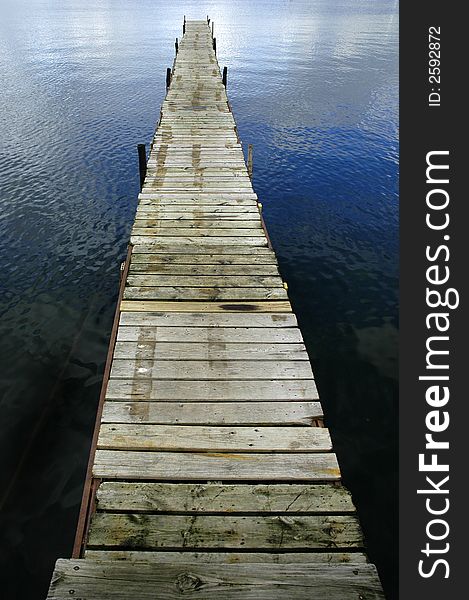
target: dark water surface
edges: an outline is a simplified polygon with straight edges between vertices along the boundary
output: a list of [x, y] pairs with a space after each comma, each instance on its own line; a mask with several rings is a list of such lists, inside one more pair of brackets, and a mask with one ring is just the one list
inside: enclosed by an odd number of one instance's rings
[[0, 487], [2, 502], [0, 560], [4, 599], [43, 599], [56, 557], [70, 555], [118, 285], [119, 272], [135, 211], [138, 188], [136, 143], [150, 141], [164, 95], [165, 69], [172, 63], [175, 37], [181, 35], [182, 14], [199, 19], [209, 14], [215, 23], [220, 65], [228, 65], [228, 90], [243, 143], [254, 143], [254, 186], [264, 206], [264, 214], [312, 360], [324, 409], [345, 479], [358, 506], [372, 561], [376, 562], [390, 599], [396, 589], [397, 315], [398, 186], [397, 181], [398, 36], [397, 3], [383, 0], [224, 1], [80, 0], [0, 0], [0, 310], [1, 314]]

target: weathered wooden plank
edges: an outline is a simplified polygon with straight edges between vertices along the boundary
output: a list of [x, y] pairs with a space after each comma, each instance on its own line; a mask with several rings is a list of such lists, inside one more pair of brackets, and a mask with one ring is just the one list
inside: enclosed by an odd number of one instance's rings
[[141, 193], [139, 197], [139, 205], [142, 209], [159, 207], [168, 208], [172, 208], [176, 210], [183, 210], [182, 207], [190, 207], [190, 210], [196, 210], [200, 208], [204, 210], [212, 209], [214, 210], [225, 207], [235, 211], [238, 208], [257, 208], [258, 197], [252, 194], [240, 193], [233, 193], [228, 194], [214, 193], [206, 191], [202, 192], [198, 190], [192, 190], [185, 192], [177, 192], [179, 193], [162, 191], [149, 193]]
[[297, 428], [273, 426], [256, 427], [242, 426], [223, 427], [194, 425], [159, 425], [140, 423], [136, 424], [126, 423], [101, 423], [97, 447], [102, 449], [121, 450], [204, 452], [254, 452], [305, 453], [331, 451], [332, 447], [328, 429], [313, 427], [301, 427]]
[[342, 486], [327, 484], [234, 484], [207, 483], [195, 484], [186, 483], [104, 482], [98, 487], [97, 498], [97, 508], [101, 511], [126, 511], [176, 513], [251, 513], [314, 514], [354, 513], [355, 509], [349, 492]]
[[197, 563], [230, 564], [257, 563], [280, 564], [303, 564], [320, 563], [333, 564], [337, 563], [354, 564], [363, 564], [368, 562], [366, 555], [361, 552], [314, 552], [310, 551], [300, 552], [277, 552], [273, 551], [265, 552], [223, 552], [217, 551], [211, 552], [169, 551], [158, 551], [147, 551], [89, 550], [85, 551], [85, 557], [92, 560], [109, 560], [118, 561], [123, 560], [152, 563], [153, 565], [165, 562], [175, 565], [189, 561], [196, 561]]
[[[261, 237], [265, 240], [265, 234], [260, 225], [255, 227], [249, 224], [249, 228], [239, 228], [207, 227], [205, 222], [203, 227], [186, 227], [182, 222], [180, 227], [169, 227], [158, 225], [146, 227], [138, 227], [140, 221], [136, 221], [132, 229], [132, 237], [144, 236], [192, 237], [215, 237], [222, 238], [226, 237], [235, 238], [254, 238]], [[244, 243], [242, 240], [240, 243]]]
[[261, 254], [257, 256], [249, 256], [249, 254], [187, 254], [154, 253], [150, 254], [140, 253], [138, 250], [132, 254], [131, 268], [138, 264], [147, 265], [149, 269], [154, 265], [168, 265], [169, 267], [181, 265], [188, 266], [194, 269], [205, 266], [211, 265], [213, 269], [233, 266], [237, 268], [242, 269], [246, 272], [247, 268], [260, 269], [264, 266], [270, 269], [275, 269], [275, 273], [278, 273], [277, 263], [272, 254]]
[[278, 275], [274, 276], [229, 275], [199, 276], [186, 276], [158, 274], [159, 275], [145, 274], [136, 274], [127, 276], [127, 286], [144, 287], [205, 287], [228, 288], [271, 288], [278, 287], [283, 288], [283, 284], [282, 280]]
[[259, 220], [259, 214], [257, 208], [253, 206], [238, 208], [232, 208], [224, 206], [218, 207], [201, 207], [192, 209], [188, 208], [183, 210], [172, 207], [153, 207], [145, 206], [137, 209], [136, 218], [139, 222], [142, 220], [151, 221], [153, 224], [158, 223], [162, 226], [171, 226], [176, 223], [180, 226], [197, 226], [201, 223], [205, 222], [207, 227], [211, 227], [219, 225], [225, 227], [230, 227], [238, 225], [242, 226], [256, 224]]
[[149, 255], [180, 256], [187, 260], [187, 256], [193, 256], [195, 261], [199, 259], [206, 260], [206, 256], [216, 256], [218, 261], [224, 257], [228, 260], [233, 261], [237, 256], [242, 264], [250, 257], [256, 259], [263, 260], [266, 258], [271, 261], [274, 256], [273, 251], [269, 247], [225, 246], [206, 246], [203, 240], [197, 245], [172, 244], [167, 242], [167, 240], [152, 241], [146, 244], [140, 244], [133, 247], [132, 254], [132, 260], [135, 260], [135, 255], [140, 254]]
[[106, 398], [119, 401], [131, 400], [136, 401], [158, 400], [168, 402], [180, 401], [191, 402], [213, 402], [224, 401], [228, 402], [245, 401], [268, 401], [273, 402], [293, 400], [318, 400], [317, 388], [313, 379], [295, 380], [203, 380], [199, 378], [187, 381], [181, 380], [133, 379], [110, 379], [108, 383]]
[[[141, 254], [137, 252], [132, 255], [131, 269], [161, 267], [170, 269], [180, 267], [198, 269], [208, 268], [218, 272], [218, 268], [222, 271], [231, 267], [246, 273], [249, 268], [262, 270], [263, 266], [271, 273], [278, 274], [278, 268], [275, 260], [270, 254], [265, 254], [258, 256], [249, 256], [249, 254], [227, 254], [223, 255], [213, 254]], [[142, 265], [142, 267], [137, 267], [137, 265]]]
[[192, 156], [188, 153], [182, 156], [183, 153], [169, 152], [164, 157], [152, 158], [148, 161], [147, 166], [154, 170], [161, 168], [178, 170], [183, 168], [187, 171], [190, 169], [200, 169], [203, 171], [207, 169], [220, 167], [221, 168], [229, 168], [239, 170], [246, 168], [244, 158], [239, 155], [237, 156], [214, 157], [197, 159], [197, 167], [188, 166], [192, 161]]
[[356, 516], [320, 516], [232, 516], [226, 514], [222, 516], [208, 516], [196, 514], [189, 516], [177, 515], [96, 513], [93, 518], [87, 547], [124, 547], [130, 549], [157, 548], [213, 548], [236, 549], [270, 548], [274, 549], [325, 548], [344, 549], [363, 546], [363, 538]]
[[[181, 244], [183, 246], [198, 247], [199, 252], [207, 253], [207, 249], [212, 246], [217, 246], [221, 245], [238, 247], [242, 245], [248, 247], [267, 247], [267, 241], [264, 235], [244, 237], [236, 236], [231, 237], [214, 235], [197, 236], [194, 231], [191, 235], [171, 236], [159, 237], [156, 243], [160, 245], [166, 244], [171, 245]], [[135, 245], [142, 244], [148, 245], [155, 242], [155, 236], [145, 235], [131, 235], [131, 243]]]
[[[195, 350], [199, 349], [201, 343], [205, 349], [210, 344], [214, 344], [214, 350], [226, 349], [228, 343], [228, 348], [257, 353], [283, 352], [292, 349], [296, 351], [304, 349], [299, 329], [295, 328], [256, 327], [252, 328], [226, 328], [217, 326], [205, 327], [131, 327], [121, 326], [118, 331], [118, 342], [161, 343], [168, 342], [192, 344], [196, 344]], [[278, 348], [278, 345], [286, 345], [286, 349]], [[292, 344], [301, 346], [301, 348], [291, 347]], [[167, 345], [160, 347], [164, 350], [168, 349]], [[178, 345], [175, 349], [185, 349]], [[223, 349], [218, 345], [223, 344]]]
[[335, 454], [331, 453], [292, 454], [268, 453], [251, 454], [241, 453], [198, 453], [97, 450], [93, 470], [94, 476], [102, 478], [115, 479], [182, 481], [270, 481], [305, 481], [309, 482], [334, 481], [340, 480], [340, 472]]
[[301, 600], [356, 600], [361, 597], [370, 600], [384, 600], [379, 580], [374, 565], [362, 564], [358, 565], [270, 564], [238, 564], [182, 563], [175, 565], [163, 563], [157, 569], [154, 563], [119, 561], [66, 560], [60, 558], [56, 564], [47, 600], [64, 600], [71, 596], [91, 600], [128, 600], [133, 597], [142, 600], [170, 600], [182, 597], [203, 599], [244, 600]]
[[[138, 230], [158, 229], [158, 235], [163, 235], [165, 230], [171, 230], [171, 235], [175, 230], [188, 229], [203, 232], [207, 230], [217, 230], [217, 235], [220, 235], [219, 231], [223, 229], [233, 230], [232, 235], [244, 235], [241, 231], [247, 230], [247, 235], [253, 235], [253, 231], [262, 230], [259, 217], [255, 220], [239, 219], [235, 220], [221, 219], [208, 219], [201, 215], [198, 220], [193, 220], [182, 218], [176, 220], [153, 218], [142, 218], [139, 214], [133, 224], [137, 234]], [[189, 234], [185, 230], [184, 235]]]
[[240, 312], [252, 314], [253, 313], [278, 313], [283, 312], [287, 313], [291, 312], [291, 306], [289, 301], [270, 300], [262, 301], [232, 301], [228, 302], [218, 301], [213, 301], [209, 302], [203, 301], [182, 301], [122, 300], [120, 307], [120, 311], [141, 312], [187, 312], [192, 313], [201, 312], [205, 313], [207, 312], [214, 313], [218, 312], [225, 313], [236, 313]]
[[194, 425], [251, 425], [256, 426], [271, 425], [298, 426], [312, 425], [314, 420], [323, 418], [320, 402], [312, 402], [304, 403], [291, 401], [287, 402], [197, 402], [147, 402], [139, 400], [132, 402], [106, 401], [104, 405], [101, 423], [130, 423]]
[[173, 341], [165, 342], [155, 341], [148, 338], [135, 341], [117, 341], [115, 345], [114, 358], [119, 359], [172, 360], [293, 360], [309, 360], [304, 344], [247, 343], [237, 342], [233, 343], [223, 341], [217, 342], [211, 339], [206, 342], [199, 342]]
[[244, 288], [232, 287], [234, 288], [213, 286], [214, 287], [197, 287], [197, 281], [194, 281], [192, 287], [149, 286], [141, 287], [133, 287], [129, 286], [125, 288], [124, 295], [124, 300], [172, 300], [181, 301], [188, 300], [237, 301], [241, 300], [245, 301], [272, 300], [286, 300], [288, 297], [284, 287], [263, 288], [245, 287]]
[[271, 361], [259, 360], [251, 361], [241, 360], [233, 361], [213, 360], [188, 360], [180, 361], [168, 360], [155, 362], [151, 360], [129, 359], [113, 359], [110, 378], [157, 379], [188, 380], [204, 379], [213, 380], [246, 379], [258, 380], [269, 379], [307, 379], [313, 377], [311, 367], [308, 361], [295, 360]]
[[130, 275], [140, 275], [145, 274], [160, 275], [209, 276], [221, 277], [228, 276], [246, 276], [250, 277], [259, 276], [275, 276], [279, 277], [278, 267], [274, 264], [267, 265], [263, 264], [256, 264], [250, 265], [242, 264], [233, 265], [215, 264], [211, 265], [203, 264], [177, 264], [173, 263], [159, 264], [154, 261], [142, 262], [136, 261], [131, 264], [129, 271]]
[[[275, 313], [253, 313], [240, 311], [241, 312], [200, 312], [175, 314], [171, 312], [148, 312], [144, 314], [140, 312], [122, 312], [119, 322], [121, 326], [165, 327], [169, 326], [180, 327], [192, 327], [215, 328], [212, 334], [216, 335], [217, 328], [269, 328], [290, 329], [294, 328], [298, 333], [296, 316], [292, 312], [287, 313], [283, 312]], [[302, 338], [295, 339], [290, 342], [301, 341]]]

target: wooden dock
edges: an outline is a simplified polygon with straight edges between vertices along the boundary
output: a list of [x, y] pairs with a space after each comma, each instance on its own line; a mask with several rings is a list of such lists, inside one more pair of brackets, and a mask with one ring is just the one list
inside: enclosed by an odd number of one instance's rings
[[262, 221], [258, 199], [254, 193], [217, 61], [211, 28], [207, 21], [189, 21], [185, 25], [150, 154], [124, 271], [73, 559], [58, 559], [48, 595], [49, 600], [161, 599], [188, 598], [239, 599], [372, 600], [384, 597], [375, 567], [365, 558], [363, 537], [349, 492], [340, 483], [340, 472], [323, 416], [308, 356]]

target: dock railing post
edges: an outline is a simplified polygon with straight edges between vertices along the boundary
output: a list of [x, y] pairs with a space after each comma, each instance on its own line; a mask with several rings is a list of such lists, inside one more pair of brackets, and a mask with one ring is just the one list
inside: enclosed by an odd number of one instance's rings
[[227, 83], [227, 68], [226, 65], [223, 69], [223, 73], [222, 78], [223, 84], [225, 87], [226, 89]]
[[248, 174], [251, 180], [252, 180], [253, 172], [253, 145], [249, 143], [248, 148], [248, 153], [247, 166]]
[[175, 52], [177, 56], [178, 50], [178, 38], [176, 38], [175, 43]]
[[213, 38], [213, 49], [216, 54], [216, 38]]
[[139, 164], [140, 187], [140, 191], [142, 190], [144, 182], [146, 175], [147, 166], [146, 159], [146, 149], [145, 144], [139, 144], [137, 145]]
[[168, 67], [166, 73], [166, 88], [168, 89], [170, 87], [172, 74], [171, 68]]
[[183, 27], [183, 35], [185, 35], [186, 23], [186, 18], [184, 14]]
[[214, 21], [212, 21], [212, 39], [214, 36]]

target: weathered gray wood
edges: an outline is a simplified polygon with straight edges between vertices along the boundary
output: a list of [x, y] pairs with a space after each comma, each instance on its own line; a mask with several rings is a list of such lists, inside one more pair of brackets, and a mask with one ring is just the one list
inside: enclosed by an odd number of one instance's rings
[[267, 287], [263, 288], [247, 287], [243, 288], [235, 287], [219, 287], [215, 285], [211, 287], [197, 287], [197, 282], [195, 281], [192, 287], [186, 286], [177, 287], [171, 286], [157, 286], [133, 287], [129, 286], [125, 288], [124, 295], [124, 300], [173, 300], [177, 301], [186, 300], [233, 301], [238, 301], [240, 300], [248, 302], [262, 300], [287, 300], [288, 297], [284, 287]]
[[[232, 235], [244, 235], [244, 233], [237, 230], [248, 230], [247, 235], [254, 235], [253, 230], [262, 230], [259, 217], [257, 220], [238, 219], [233, 220], [217, 218], [210, 220], [202, 216], [198, 219], [186, 219], [182, 218], [174, 220], [148, 217], [143, 217], [139, 214], [134, 222], [134, 230], [136, 233], [140, 230], [156, 229], [159, 235], [163, 235], [168, 229], [173, 236], [174, 230], [189, 229], [199, 232], [216, 229], [230, 229]], [[187, 230], [182, 234], [187, 235]], [[218, 230], [216, 235], [221, 235]]]
[[282, 279], [278, 276], [222, 275], [217, 276], [203, 275], [198, 276], [172, 275], [167, 275], [135, 274], [127, 276], [127, 287], [173, 287], [177, 288], [186, 287], [207, 287], [230, 288], [266, 288], [283, 287]]
[[[177, 314], [165, 312], [148, 312], [144, 314], [140, 312], [123, 312], [120, 317], [120, 326], [141, 326], [150, 327], [169, 326], [214, 328], [213, 332], [215, 336], [219, 328], [248, 328], [252, 329], [259, 328], [294, 328], [301, 337], [301, 333], [296, 329], [297, 323], [296, 316], [292, 313], [247, 313], [242, 311], [235, 313], [226, 312], [222, 313], [207, 310], [206, 312], [183, 313]], [[300, 337], [291, 341], [302, 341]]]
[[296, 514], [305, 513], [309, 514], [320, 513], [353, 513], [355, 509], [350, 494], [344, 487], [328, 484], [307, 485], [303, 484], [237, 484], [203, 483], [205, 484], [171, 483], [158, 483], [102, 482], [97, 493], [97, 506], [100, 511], [119, 512], [126, 511], [176, 513], [270, 513]]
[[226, 514], [222, 516], [208, 516], [196, 514], [189, 516], [177, 515], [96, 513], [93, 518], [93, 523], [88, 541], [88, 547], [125, 547], [129, 549], [162, 548], [178, 548], [271, 549], [302, 549], [306, 548], [343, 549], [363, 547], [363, 538], [356, 516], [321, 515], [303, 516], [280, 515], [276, 516], [233, 516]]
[[262, 427], [226, 427], [191, 425], [157, 425], [141, 423], [136, 424], [102, 423], [97, 444], [97, 448], [115, 450], [169, 451], [222, 452], [268, 452], [291, 453], [326, 452], [331, 450], [332, 446], [328, 430], [324, 428], [312, 427], [298, 427], [300, 428], [266, 426]]
[[317, 388], [313, 379], [297, 380], [205, 380], [195, 379], [186, 381], [182, 380], [129, 379], [110, 379], [108, 383], [106, 398], [119, 401], [131, 400], [136, 401], [140, 400], [179, 401], [193, 402], [204, 401], [210, 402], [217, 401], [266, 401], [273, 402], [289, 400], [318, 400]]
[[227, 207], [216, 207], [212, 209], [201, 208], [192, 210], [188, 209], [187, 215], [184, 210], [180, 210], [170, 207], [152, 207], [146, 206], [137, 210], [136, 217], [139, 226], [156, 226], [198, 227], [202, 224], [207, 227], [256, 227], [259, 221], [259, 214], [254, 207], [245, 207], [236, 211]]
[[[158, 351], [155, 343], [160, 344], [162, 350], [172, 350], [167, 344], [171, 342], [175, 343], [198, 344], [187, 349], [191, 351], [201, 350], [206, 353], [213, 351], [218, 352], [230, 349], [257, 355], [264, 354], [267, 360], [272, 360], [273, 356], [271, 352], [285, 353], [290, 350], [296, 353], [305, 349], [297, 347], [302, 341], [301, 334], [298, 328], [264, 327], [219, 327], [215, 326], [207, 327], [171, 327], [167, 326], [157, 327], [135, 327], [121, 325], [118, 331], [117, 338], [119, 343], [116, 348], [123, 351], [119, 342], [137, 342], [144, 344], [139, 349], [147, 353], [151, 347]], [[116, 358], [133, 358], [135, 355], [118, 356], [116, 353]], [[186, 351], [185, 346], [177, 346], [178, 350]], [[285, 345], [285, 348], [279, 348], [278, 345]], [[194, 358], [202, 358], [199, 354]], [[195, 318], [192, 322], [196, 324]], [[176, 319], [173, 323], [177, 323]]]
[[170, 360], [155, 362], [151, 360], [113, 359], [111, 371], [111, 378], [156, 379], [186, 380], [205, 379], [211, 380], [230, 379], [251, 379], [255, 380], [272, 379], [305, 379], [312, 378], [312, 371], [309, 362], [296, 360], [274, 361], [265, 361], [261, 360], [251, 361], [240, 360], [236, 361], [220, 361], [194, 360], [174, 361]]
[[312, 600], [356, 600], [361, 597], [367, 600], [384, 600], [374, 565], [342, 565], [246, 564], [216, 564], [182, 563], [175, 565], [163, 563], [156, 569], [154, 563], [122, 561], [111, 561], [71, 560], [59, 559], [56, 564], [47, 600], [64, 600], [71, 597], [89, 600], [127, 600], [135, 598], [141, 600], [172, 600], [183, 596], [189, 599], [194, 598], [233, 600]]
[[225, 313], [237, 313], [241, 312], [246, 314], [275, 312], [276, 313], [283, 312], [287, 313], [292, 311], [289, 301], [274, 300], [254, 301], [256, 300], [242, 301], [237, 300], [223, 301], [187, 301], [137, 300], [122, 300], [120, 307], [120, 311], [141, 312], [173, 312], [182, 313], [186, 312], [193, 313], [200, 312], [204, 313], [209, 312], [214, 313], [218, 312]]
[[159, 342], [141, 337], [138, 341], [132, 342], [119, 341], [115, 344], [114, 357], [121, 359], [186, 360], [253, 360], [257, 359], [266, 360], [309, 360], [304, 344], [294, 344], [242, 343], [218, 342], [211, 339], [206, 342]]
[[243, 402], [154, 402], [136, 401], [132, 402], [107, 401], [104, 405], [101, 423], [141, 423], [195, 425], [280, 425], [289, 426], [312, 425], [314, 421], [323, 417], [321, 406], [318, 402], [303, 403], [299, 402], [257, 402], [253, 401]]
[[212, 236], [215, 237], [225, 237], [246, 238], [248, 239], [260, 237], [265, 238], [265, 234], [260, 226], [257, 228], [250, 226], [250, 228], [240, 228], [236, 229], [232, 228], [189, 227], [185, 227], [183, 223], [178, 227], [165, 227], [159, 226], [151, 227], [138, 227], [140, 221], [136, 221], [132, 231], [132, 237], [146, 236], [189, 237], [199, 236], [204, 238]]
[[265, 552], [223, 552], [217, 551], [211, 552], [169, 551], [149, 551], [87, 550], [84, 557], [94, 560], [109, 560], [118, 561], [123, 560], [152, 563], [154, 565], [165, 562], [175, 565], [190, 561], [195, 561], [199, 563], [225, 564], [261, 563], [274, 564], [290, 564], [294, 565], [323, 563], [330, 564], [340, 563], [349, 564], [363, 564], [368, 562], [365, 554], [357, 551], [351, 552], [297, 552], [277, 552], [273, 551]]
[[[133, 234], [131, 237], [131, 243], [135, 245], [141, 244], [146, 245], [154, 243], [161, 245], [165, 244], [170, 245], [198, 246], [198, 251], [202, 251], [205, 253], [208, 248], [221, 245], [238, 247], [242, 245], [249, 247], [267, 247], [267, 241], [264, 235], [246, 237], [232, 236], [217, 236], [213, 235], [197, 236], [193, 231], [190, 235], [170, 236], [164, 236], [164, 238], [148, 235], [141, 235]], [[198, 244], [202, 241], [202, 245]]]
[[214, 276], [218, 277], [235, 276], [246, 276], [250, 277], [259, 276], [279, 276], [277, 265], [266, 265], [262, 264], [256, 265], [231, 265], [181, 264], [157, 264], [153, 262], [140, 263], [139, 261], [131, 264], [129, 275], [140, 275], [144, 274], [182, 276]]
[[234, 246], [206, 245], [205, 240], [201, 240], [199, 244], [195, 245], [180, 244], [173, 242], [168, 242], [167, 237], [165, 240], [151, 241], [146, 243], [142, 243], [132, 249], [132, 259], [137, 254], [153, 254], [184, 255], [203, 256], [204, 258], [208, 255], [227, 256], [227, 260], [232, 260], [234, 257], [242, 255], [242, 259], [245, 260], [245, 255], [263, 257], [269, 257], [273, 256], [272, 250], [267, 247], [260, 246], [256, 247], [240, 246]]
[[94, 476], [100, 478], [117, 479], [179, 481], [281, 481], [339, 481], [340, 473], [335, 454], [331, 453], [291, 454], [272, 453], [268, 454], [218, 453], [151, 452], [135, 451], [97, 450], [93, 470]]
[[250, 256], [246, 254], [219, 255], [215, 254], [174, 254], [150, 253], [146, 254], [138, 252], [132, 253], [131, 269], [141, 264], [149, 268], [161, 266], [166, 267], [176, 267], [181, 265], [186, 267], [195, 268], [201, 268], [205, 266], [214, 268], [218, 267], [227, 268], [231, 266], [238, 268], [245, 269], [249, 267], [253, 268], [260, 268], [265, 267], [271, 269], [277, 269], [277, 265], [273, 255], [265, 254], [257, 256]]

